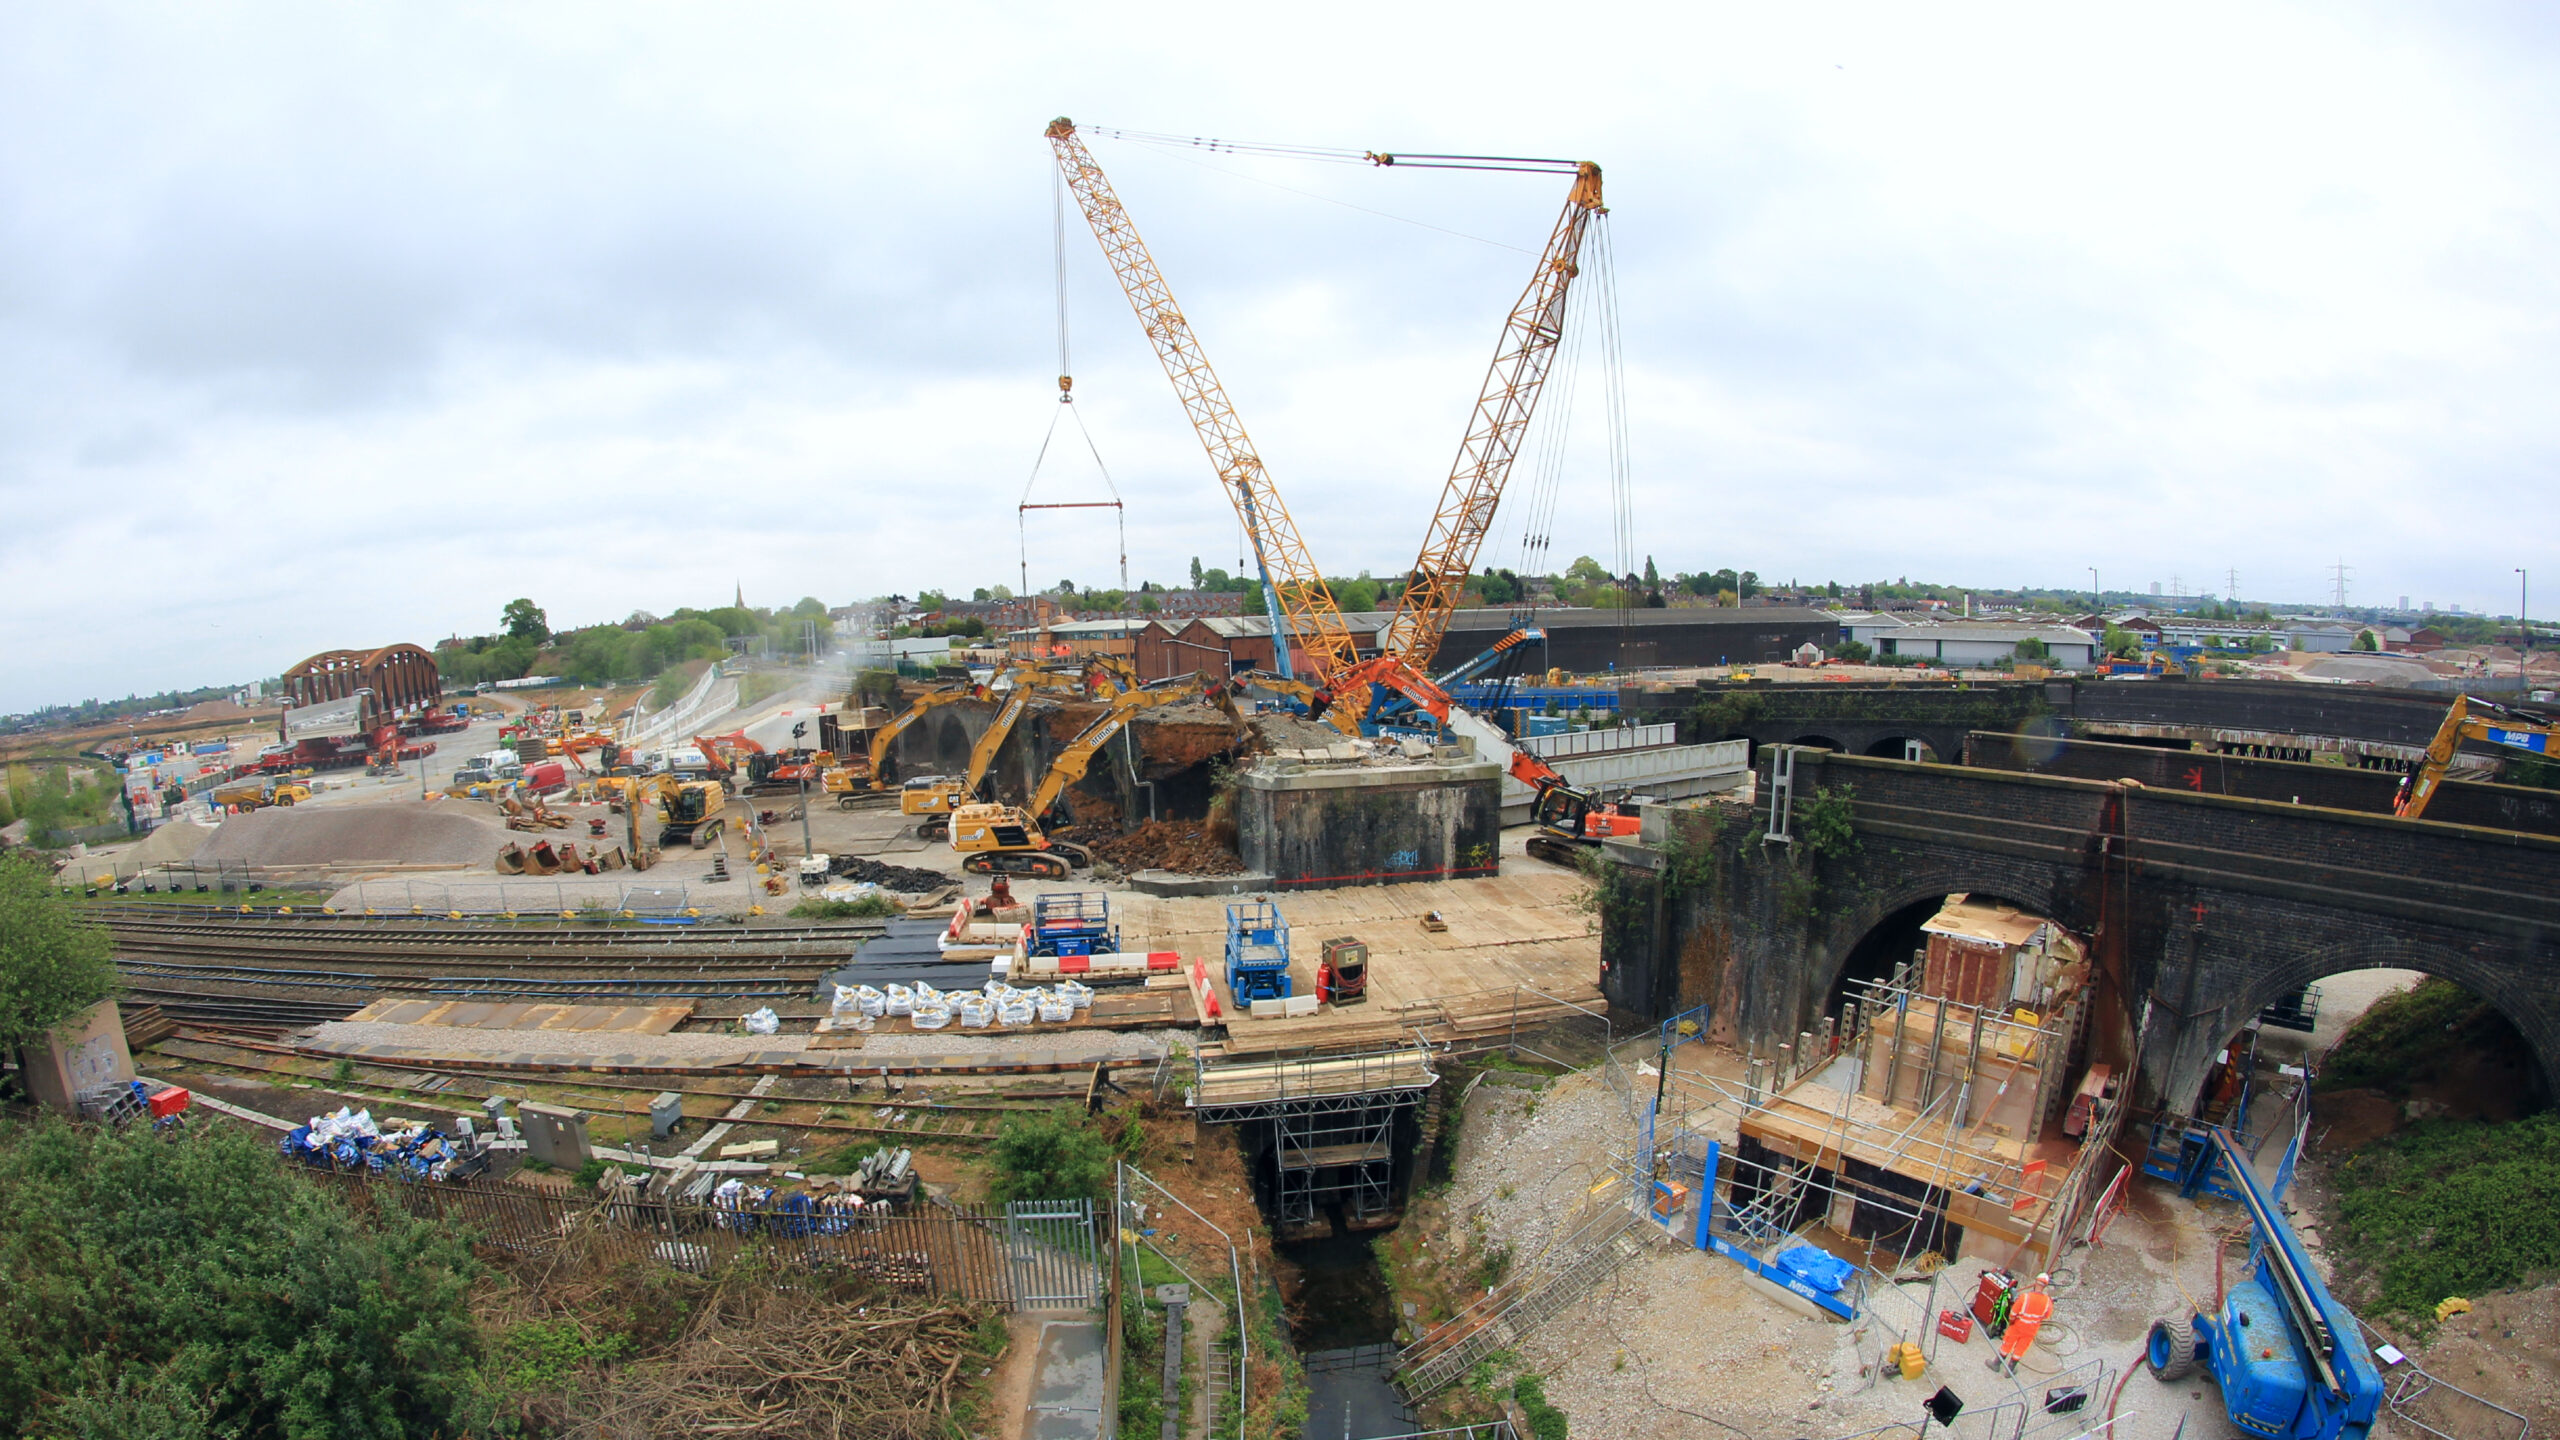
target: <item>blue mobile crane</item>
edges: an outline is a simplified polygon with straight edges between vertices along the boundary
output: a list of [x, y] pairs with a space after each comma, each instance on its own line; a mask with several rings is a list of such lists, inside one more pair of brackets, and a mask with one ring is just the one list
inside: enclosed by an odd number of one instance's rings
[[[2242, 1432], [2275, 1440], [2366, 1440], [2378, 1414], [2385, 1388], [2353, 1315], [2328, 1292], [2286, 1221], [2253, 1173], [2246, 1153], [2225, 1126], [2200, 1127], [2205, 1144], [2195, 1147], [2181, 1189], [2234, 1193], [2251, 1215], [2253, 1229], [2251, 1266], [2215, 1311], [2156, 1320], [2148, 1335], [2145, 1362], [2163, 1383], [2184, 1380], [2202, 1362], [2220, 1389], [2229, 1418]], [[2210, 1183], [2218, 1166], [2222, 1183]]]

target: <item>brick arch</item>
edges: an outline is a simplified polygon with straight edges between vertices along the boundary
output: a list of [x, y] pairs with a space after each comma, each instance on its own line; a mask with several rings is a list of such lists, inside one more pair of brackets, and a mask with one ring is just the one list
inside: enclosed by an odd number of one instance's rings
[[[2000, 874], [1987, 868], [1928, 857], [1908, 866], [1898, 862], [1911, 857], [1893, 857], [1894, 863], [1862, 866], [1854, 855], [1847, 863], [1865, 873], [1889, 873], [1895, 877], [1895, 888], [1878, 891], [1861, 890], [1853, 908], [1825, 925], [1820, 936], [1807, 946], [1805, 971], [1819, 983], [1804, 993], [1815, 1011], [1825, 1004], [1858, 946], [1886, 920], [1921, 902], [1959, 893], [1985, 895], [2013, 903], [2030, 912], [2052, 918], [2069, 905], [2068, 879], [2057, 874], [2034, 875], [2042, 866], [2019, 867]], [[1784, 1027], [1787, 1034], [1803, 1027], [1812, 1014], [1800, 1005], [1797, 1016]]]
[[954, 708], [946, 710], [937, 717], [933, 729], [934, 744], [931, 765], [936, 772], [951, 774], [965, 773], [975, 741], [975, 734], [981, 732], [986, 722], [982, 717], [974, 729]]
[[1796, 737], [1787, 743], [1797, 746], [1837, 752], [1847, 750], [1841, 741], [1819, 733], [1808, 733]]
[[2451, 980], [2473, 993], [2507, 1019], [2533, 1048], [2548, 1085], [2560, 1080], [2560, 1049], [2549, 1041], [2555, 1033], [2554, 1016], [2540, 998], [2520, 985], [2517, 956], [2485, 955], [2473, 949], [2406, 932], [2365, 929], [2268, 960], [2231, 991], [2221, 1004], [2226, 1026], [2203, 1037], [2211, 1044], [2182, 1046], [2163, 1091], [2163, 1098], [2178, 1114], [2191, 1111], [2210, 1067], [2209, 1058], [2232, 1040], [2268, 1004], [2304, 986], [2335, 975], [2376, 968], [2414, 970]]

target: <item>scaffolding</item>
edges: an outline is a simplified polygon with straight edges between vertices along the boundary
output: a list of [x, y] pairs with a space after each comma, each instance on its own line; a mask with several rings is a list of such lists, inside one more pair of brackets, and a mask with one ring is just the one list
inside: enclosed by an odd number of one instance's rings
[[[2120, 1112], [2105, 1066], [2074, 1070], [2087, 1023], [2090, 997], [2073, 973], [2033, 991], [2036, 1008], [2015, 1004], [2005, 984], [1986, 995], [1975, 974], [1954, 983], [1943, 965], [1933, 987], [1926, 959], [1918, 955], [1885, 980], [1856, 984], [1840, 1015], [1789, 1040], [1753, 1047], [1736, 1079], [1679, 1066], [1679, 1038], [1666, 1023], [1655, 1112], [1641, 1118], [1638, 1146], [1655, 1222], [1766, 1282], [1874, 1335], [1877, 1352], [1890, 1340], [1914, 1340], [1935, 1352], [1938, 1276], [1971, 1243], [2004, 1267], [2047, 1266], [2095, 1206]], [[1972, 1004], [1946, 991], [1974, 991]]]
[[1395, 1131], [1405, 1112], [1420, 1104], [1437, 1079], [1429, 1051], [1418, 1042], [1379, 1051], [1236, 1063], [1197, 1062], [1189, 1103], [1201, 1122], [1243, 1124], [1272, 1156], [1271, 1211], [1275, 1230], [1284, 1238], [1324, 1233], [1337, 1210], [1347, 1231], [1384, 1228], [1398, 1219]]

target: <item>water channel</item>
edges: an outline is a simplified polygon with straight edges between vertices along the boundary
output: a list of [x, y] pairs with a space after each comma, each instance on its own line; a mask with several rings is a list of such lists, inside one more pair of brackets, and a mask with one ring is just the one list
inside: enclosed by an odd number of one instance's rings
[[1310, 1394], [1307, 1421], [1302, 1433], [1306, 1440], [1367, 1440], [1410, 1433], [1415, 1427], [1413, 1416], [1389, 1383], [1397, 1355], [1395, 1309], [1375, 1253], [1376, 1233], [1337, 1233], [1331, 1237], [1282, 1245], [1277, 1250], [1302, 1276], [1292, 1307], [1292, 1340], [1303, 1360]]

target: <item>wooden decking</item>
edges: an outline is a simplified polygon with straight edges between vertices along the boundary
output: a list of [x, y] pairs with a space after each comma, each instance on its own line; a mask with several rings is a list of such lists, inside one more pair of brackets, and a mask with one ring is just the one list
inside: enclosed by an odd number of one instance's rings
[[[1577, 902], [1586, 885], [1580, 876], [1515, 853], [1516, 836], [1497, 877], [1293, 893], [1277, 901], [1291, 929], [1293, 992], [1313, 995], [1323, 940], [1349, 935], [1368, 943], [1367, 1002], [1298, 1018], [1255, 1018], [1235, 1005], [1222, 976], [1226, 897], [1114, 897], [1131, 948], [1170, 949], [1207, 962], [1228, 1033], [1226, 1053], [1238, 1056], [1310, 1050], [1355, 1050], [1399, 1043], [1421, 1027], [1435, 1039], [1474, 1040], [1520, 1023], [1534, 1026], [1571, 1013], [1570, 1005], [1601, 1013], [1598, 939]], [[1426, 931], [1421, 920], [1434, 911], [1447, 923], [1445, 932]]]

